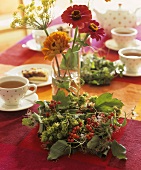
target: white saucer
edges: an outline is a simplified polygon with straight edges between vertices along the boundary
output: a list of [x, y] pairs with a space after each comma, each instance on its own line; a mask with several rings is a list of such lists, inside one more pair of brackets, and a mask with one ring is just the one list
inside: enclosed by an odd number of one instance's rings
[[[26, 109], [32, 107], [38, 99], [38, 95], [35, 93], [27, 97], [25, 97], [25, 98], [21, 100], [20, 104], [16, 106], [11, 106], [5, 105], [2, 99], [0, 97], [0, 111], [18, 111]], [[29, 90], [28, 90], [27, 94], [31, 91]]]
[[15, 67], [4, 74], [9, 75], [15, 75], [22, 76], [22, 70], [27, 70], [31, 68], [41, 68], [47, 71], [48, 73], [48, 80], [46, 81], [32, 81], [33, 84], [34, 82], [37, 86], [38, 87], [47, 86], [45, 85], [50, 85], [52, 82], [51, 72], [52, 68], [50, 65], [44, 64], [27, 64], [23, 65]]
[[[134, 73], [130, 73], [126, 72], [126, 67], [124, 67], [124, 70], [122, 74], [125, 76], [133, 77], [137, 77], [141, 76], [141, 72]], [[118, 60], [114, 61], [115, 66], [116, 65], [121, 64], [123, 63], [119, 60]], [[117, 70], [116, 68], [116, 72], [119, 74], [118, 68]]]
[[39, 47], [35, 41], [35, 39], [32, 39], [28, 41], [27, 40], [26, 44], [23, 44], [22, 47], [25, 47], [31, 50], [36, 51], [41, 51], [41, 47]]
[[[119, 51], [117, 50], [121, 49], [117, 44], [114, 39], [110, 39], [106, 41], [105, 44], [106, 47], [112, 50]], [[141, 41], [136, 39], [135, 39], [130, 46], [127, 47], [136, 47], [141, 46]]]

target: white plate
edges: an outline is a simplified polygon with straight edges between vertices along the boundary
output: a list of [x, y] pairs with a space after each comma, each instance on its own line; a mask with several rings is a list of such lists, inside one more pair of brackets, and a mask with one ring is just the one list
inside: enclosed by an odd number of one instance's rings
[[[114, 39], [110, 39], [106, 41], [105, 44], [106, 47], [112, 50], [119, 51], [117, 50], [121, 49], [117, 44]], [[131, 45], [127, 47], [136, 47], [141, 46], [141, 41], [136, 39], [135, 39]]]
[[45, 85], [50, 85], [52, 82], [51, 71], [52, 69], [50, 65], [44, 64], [28, 64], [24, 65], [18, 66], [12, 69], [5, 73], [7, 75], [15, 75], [22, 76], [22, 70], [27, 70], [31, 68], [41, 68], [47, 71], [48, 73], [48, 80], [46, 81], [32, 81], [32, 83], [35, 83], [38, 87], [47, 86]]
[[[123, 75], [126, 76], [133, 77], [137, 77], [141, 76], [141, 72], [135, 73], [130, 73], [126, 72], [126, 67], [124, 67]], [[116, 65], [121, 64], [123, 63], [119, 60], [118, 60], [114, 61], [115, 66]], [[119, 74], [118, 68], [117, 70], [116, 68], [116, 72]]]
[[[0, 111], [18, 111], [26, 109], [32, 107], [38, 99], [38, 95], [35, 93], [31, 95], [26, 97], [25, 98], [21, 100], [20, 104], [16, 106], [11, 106], [5, 105], [2, 99], [0, 97]], [[27, 92], [27, 95], [30, 91], [29, 89]]]

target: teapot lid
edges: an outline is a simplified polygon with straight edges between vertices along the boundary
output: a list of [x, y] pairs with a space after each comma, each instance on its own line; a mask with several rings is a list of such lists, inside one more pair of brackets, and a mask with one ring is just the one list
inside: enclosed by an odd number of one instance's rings
[[[121, 3], [119, 3], [116, 9], [112, 10], [109, 11], [111, 11], [115, 12], [113, 11], [117, 12], [121, 11], [124, 12], [124, 11], [128, 12], [130, 11], [124, 8], [123, 7]], [[107, 11], [108, 11], [108, 10], [107, 9]]]
[[[120, 2], [118, 5], [118, 10], [121, 11], [127, 11], [127, 9], [122, 8], [122, 4]], [[129, 10], [128, 9], [128, 11], [129, 11]]]

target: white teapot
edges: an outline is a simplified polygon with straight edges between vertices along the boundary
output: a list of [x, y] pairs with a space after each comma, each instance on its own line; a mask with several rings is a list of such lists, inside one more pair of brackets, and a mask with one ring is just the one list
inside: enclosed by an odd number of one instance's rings
[[[102, 27], [104, 28], [105, 32], [108, 36], [111, 36], [111, 29], [117, 27], [131, 27], [135, 28], [137, 26], [141, 24], [141, 22], [137, 21], [137, 16], [136, 14], [139, 9], [141, 9], [141, 8], [137, 8], [135, 11], [135, 12], [132, 13], [127, 10], [122, 10], [121, 6], [123, 5], [121, 4], [119, 4], [119, 9], [117, 10], [108, 10], [107, 12], [103, 13], [98, 12], [95, 8], [94, 11], [96, 14], [97, 19], [101, 26]], [[141, 16], [140, 19], [141, 21]]]

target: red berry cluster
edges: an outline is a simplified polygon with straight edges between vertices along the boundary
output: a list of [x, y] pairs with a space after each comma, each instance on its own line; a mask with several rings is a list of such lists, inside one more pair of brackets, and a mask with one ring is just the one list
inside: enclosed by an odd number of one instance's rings
[[46, 112], [46, 117], [49, 117], [50, 115], [50, 113], [48, 112]]
[[62, 104], [61, 103], [60, 101], [51, 100], [50, 105], [49, 103], [49, 108], [52, 110], [54, 110], [58, 104]]
[[79, 125], [76, 126], [71, 129], [73, 130], [69, 132], [69, 135], [67, 141], [70, 142], [74, 142], [75, 139], [79, 140], [78, 139], [80, 138], [80, 134], [79, 134], [81, 126], [82, 126], [82, 124], [80, 121]]
[[89, 141], [94, 135], [94, 128], [98, 127], [99, 123], [96, 121], [95, 120], [95, 115], [90, 116], [92, 117], [87, 118], [87, 121], [85, 127], [87, 132], [86, 137]]
[[110, 127], [114, 130], [112, 131], [117, 131], [119, 127], [113, 124], [110, 124]]
[[112, 112], [108, 115], [108, 119], [111, 119], [114, 115], [114, 113]]
[[87, 106], [88, 110], [91, 112], [95, 111], [94, 110], [94, 108], [92, 106], [88, 105]]

